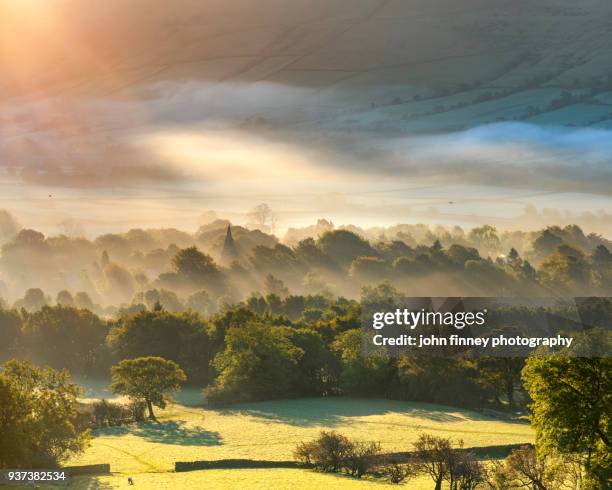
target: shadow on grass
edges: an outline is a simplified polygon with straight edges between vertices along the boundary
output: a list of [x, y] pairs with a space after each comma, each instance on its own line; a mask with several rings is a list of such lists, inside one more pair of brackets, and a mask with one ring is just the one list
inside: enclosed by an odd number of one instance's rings
[[94, 435], [99, 436], [118, 436], [130, 434], [141, 438], [150, 442], [173, 445], [194, 446], [214, 446], [222, 444], [220, 434], [217, 432], [208, 431], [200, 427], [185, 427], [185, 421], [171, 421], [163, 423], [149, 422], [141, 422], [124, 426], [102, 428], [94, 431]]
[[[441, 405], [374, 399], [327, 398], [325, 399], [303, 399], [262, 402], [235, 405], [231, 407], [218, 409], [219, 412], [228, 415], [247, 415], [275, 422], [280, 422], [297, 426], [312, 426], [323, 425], [332, 427], [346, 423], [353, 417], [359, 417], [395, 414], [399, 416], [403, 415], [441, 423], [446, 423], [472, 421], [490, 421], [501, 420], [472, 411]], [[513, 423], [525, 423], [509, 419], [502, 422]]]

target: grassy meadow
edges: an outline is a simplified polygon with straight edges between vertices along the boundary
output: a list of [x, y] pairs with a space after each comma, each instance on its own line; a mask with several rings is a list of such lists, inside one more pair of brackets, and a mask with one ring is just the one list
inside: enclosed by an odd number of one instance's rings
[[[466, 446], [481, 446], [527, 442], [533, 442], [533, 433], [527, 422], [496, 420], [475, 412], [439, 405], [375, 399], [322, 398], [275, 401], [234, 405], [229, 408], [215, 409], [174, 404], [158, 412], [159, 423], [145, 423], [97, 430], [90, 446], [83, 454], [68, 463], [72, 465], [110, 463], [113, 475], [75, 478], [72, 484], [77, 488], [116, 488], [127, 484], [127, 475], [133, 476], [141, 488], [199, 488], [204, 482], [212, 488], [282, 488], [367, 487], [376, 488], [386, 484], [317, 473], [312, 471], [287, 469], [209, 470], [181, 473], [173, 473], [174, 461], [208, 460], [239, 458], [274, 460], [290, 460], [295, 447], [299, 442], [315, 438], [321, 430], [335, 430], [351, 438], [367, 441], [380, 441], [384, 452], [410, 450], [418, 435], [423, 432], [463, 440]], [[411, 488], [431, 488], [431, 482], [425, 477], [405, 483]]]
[[[121, 488], [174, 489], [199, 489], [203, 488], [218, 489], [243, 489], [264, 490], [273, 489], [286, 490], [293, 489], [303, 490], [340, 488], [348, 490], [376, 490], [386, 488], [398, 488], [398, 485], [364, 479], [360, 480], [339, 475], [319, 473], [313, 471], [293, 469], [227, 469], [225, 470], [212, 470], [181, 473], [142, 473], [134, 476], [135, 486], [129, 486], [125, 475], [114, 474], [109, 476], [79, 477], [74, 479], [70, 487], [81, 490]], [[421, 476], [406, 483], [403, 487], [413, 490], [429, 490], [433, 487], [430, 478]]]

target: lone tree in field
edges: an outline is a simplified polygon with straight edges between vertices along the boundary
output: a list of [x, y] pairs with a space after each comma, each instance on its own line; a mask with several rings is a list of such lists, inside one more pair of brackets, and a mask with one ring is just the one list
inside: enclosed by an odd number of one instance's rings
[[166, 405], [169, 393], [179, 391], [181, 385], [186, 379], [185, 373], [175, 362], [159, 357], [142, 357], [134, 359], [126, 359], [112, 367], [112, 388], [114, 393], [128, 396], [132, 400], [146, 402], [149, 414], [149, 419], [156, 420], [153, 410], [153, 405], [163, 409]]

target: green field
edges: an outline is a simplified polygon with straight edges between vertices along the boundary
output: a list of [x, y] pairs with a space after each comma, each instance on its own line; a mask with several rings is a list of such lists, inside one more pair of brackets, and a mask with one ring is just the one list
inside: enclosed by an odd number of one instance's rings
[[[229, 458], [284, 460], [292, 459], [292, 452], [298, 442], [314, 438], [322, 430], [336, 430], [354, 439], [380, 442], [384, 452], [410, 450], [418, 435], [424, 432], [463, 440], [466, 446], [481, 446], [527, 442], [533, 442], [533, 432], [526, 422], [496, 420], [474, 412], [438, 405], [371, 399], [330, 398], [289, 400], [234, 405], [230, 408], [216, 409], [179, 405], [173, 405], [162, 411], [158, 410], [159, 424], [147, 423], [97, 430], [90, 447], [68, 465], [110, 463], [113, 475], [75, 478], [75, 488], [114, 488], [126, 485], [126, 476], [132, 475], [140, 488], [200, 488], [205, 484], [211, 488], [344, 488], [363, 487], [378, 488], [382, 483], [321, 474], [312, 471], [287, 469], [209, 470], [177, 474], [173, 472], [174, 461], [209, 460]], [[430, 483], [425, 477], [407, 483], [409, 488], [430, 488]]]
[[[199, 471], [184, 473], [142, 473], [134, 476], [135, 486], [128, 486], [126, 475], [117, 475], [93, 477], [79, 477], [74, 479], [69, 487], [81, 490], [90, 489], [124, 488], [169, 489], [239, 489], [243, 490], [294, 489], [307, 490], [340, 488], [350, 490], [354, 489], [371, 490], [386, 488], [397, 488], [399, 486], [384, 482], [357, 479], [339, 475], [325, 474], [307, 470], [289, 469], [234, 469], [232, 470], [217, 470]], [[429, 490], [433, 487], [432, 482], [428, 477], [420, 477], [412, 480], [403, 487], [413, 490]]]

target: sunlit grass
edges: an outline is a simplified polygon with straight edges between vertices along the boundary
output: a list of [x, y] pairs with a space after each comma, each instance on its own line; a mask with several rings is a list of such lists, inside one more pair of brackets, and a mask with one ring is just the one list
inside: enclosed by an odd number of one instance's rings
[[[135, 485], [129, 487], [126, 475], [117, 475], [90, 477], [78, 477], [73, 480], [70, 487], [78, 490], [91, 489], [118, 488], [175, 489], [195, 489], [208, 488], [215, 489], [284, 490], [303, 490], [340, 488], [349, 490], [354, 489], [368, 489], [375, 490], [385, 488], [398, 488], [397, 485], [381, 481], [361, 480], [339, 475], [325, 474], [307, 470], [289, 469], [234, 469], [230, 470], [211, 470], [182, 473], [144, 473], [133, 476]], [[431, 490], [433, 483], [429, 477], [423, 476], [408, 481], [401, 486], [413, 490]]]
[[[303, 470], [211, 470], [177, 474], [172, 473], [175, 461], [210, 460], [236, 458], [275, 460], [291, 460], [296, 443], [316, 437], [321, 430], [336, 430], [351, 438], [367, 441], [380, 441], [383, 451], [408, 451], [420, 433], [429, 433], [463, 440], [466, 446], [481, 446], [527, 442], [533, 442], [533, 432], [527, 423], [495, 420], [474, 412], [438, 405], [371, 399], [328, 398], [289, 400], [244, 404], [218, 409], [173, 405], [164, 410], [158, 410], [159, 423], [143, 423], [97, 431], [90, 448], [68, 464], [87, 464], [110, 463], [113, 476], [102, 476], [99, 481], [114, 488], [130, 475], [144, 482], [156, 481], [155, 488], [175, 488], [180, 481], [180, 488], [189, 488], [203, 481], [214, 481], [214, 488], [239, 488], [241, 479], [250, 488], [264, 488], [269, 479], [276, 479], [273, 487], [307, 488], [310, 481], [313, 486], [326, 485], [322, 479], [339, 478]], [[349, 478], [333, 479], [334, 485], [349, 488], [360, 485], [375, 487], [378, 483], [356, 481]]]

